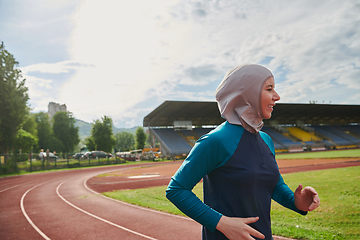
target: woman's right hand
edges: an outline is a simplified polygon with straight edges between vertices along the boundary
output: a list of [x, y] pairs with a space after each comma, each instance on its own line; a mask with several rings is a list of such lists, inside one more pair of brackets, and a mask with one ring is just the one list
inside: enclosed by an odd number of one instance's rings
[[248, 225], [249, 224], [258, 221], [259, 217], [239, 218], [222, 216], [219, 221], [216, 227], [216, 229], [222, 232], [228, 239], [233, 240], [248, 240], [255, 239], [252, 237], [256, 237], [264, 240], [265, 236], [253, 228]]

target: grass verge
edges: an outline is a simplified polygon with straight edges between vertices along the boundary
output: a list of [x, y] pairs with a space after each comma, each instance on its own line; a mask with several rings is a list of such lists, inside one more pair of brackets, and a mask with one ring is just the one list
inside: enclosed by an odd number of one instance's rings
[[[288, 174], [282, 174], [285, 181], [294, 192], [300, 182], [305, 186], [311, 185], [318, 191], [321, 201], [320, 207], [316, 210], [309, 213], [305, 217], [295, 213], [273, 202], [271, 214], [273, 234], [298, 239], [360, 239], [360, 167], [343, 168]], [[165, 194], [166, 186], [152, 188], [110, 192], [104, 193], [104, 195], [123, 201], [142, 206], [167, 212], [174, 214], [183, 215], [177, 208], [166, 199]], [[202, 184], [198, 184], [193, 191], [202, 200]]]
[[348, 149], [346, 150], [337, 150], [312, 152], [294, 153], [290, 153], [276, 154], [276, 159], [305, 159], [326, 158], [343, 158], [354, 157], [360, 158], [360, 149]]
[[[61, 168], [61, 164], [58, 164], [58, 168], [47, 169], [41, 170], [31, 171], [33, 172], [25, 171], [22, 167], [18, 167], [18, 172], [12, 173], [10, 173], [0, 174], [0, 178], [5, 177], [21, 175], [37, 173], [49, 172], [60, 171], [72, 170], [88, 168], [106, 167], [119, 165], [117, 166], [126, 165], [135, 165], [147, 163], [154, 163], [154, 161], [150, 160], [144, 160], [140, 161], [127, 161], [122, 163], [118, 163], [99, 165], [85, 165], [77, 167], [73, 167], [67, 168], [68, 167]], [[164, 159], [156, 162], [171, 162], [174, 160]], [[37, 163], [35, 166], [39, 167], [42, 164]], [[27, 162], [23, 163], [20, 164], [26, 164], [30, 164]]]

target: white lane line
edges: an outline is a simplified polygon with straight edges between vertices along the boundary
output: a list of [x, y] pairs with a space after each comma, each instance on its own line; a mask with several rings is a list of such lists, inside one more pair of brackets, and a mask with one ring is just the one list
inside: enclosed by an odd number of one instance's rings
[[134, 231], [124, 227], [111, 222], [99, 217], [88, 212], [76, 206], [68, 201], [63, 197], [60, 195], [59, 190], [60, 186], [65, 182], [61, 182], [63, 183], [59, 184], [56, 190], [57, 195], [65, 202], [76, 209], [88, 215], [104, 222], [116, 227], [134, 234], [145, 238], [153, 240], [158, 240], [154, 238], [148, 236]]
[[14, 188], [19, 186], [21, 185], [16, 185], [12, 187], [11, 187], [1, 190], [0, 189], [0, 193]]
[[31, 225], [44, 239], [49, 240], [51, 239], [49, 238], [35, 225], [27, 214], [25, 210], [23, 202], [24, 202], [24, 199], [28, 192], [29, 192], [39, 186], [43, 184], [42, 182], [41, 184], [39, 184], [30, 189], [22, 196], [20, 204], [22, 212], [23, 213], [25, 217]]
[[[4, 192], [8, 190], [12, 189], [16, 187], [21, 186], [25, 184], [23, 181], [22, 183], [9, 187], [5, 189], [0, 190], [0, 194], [2, 192]], [[31, 181], [27, 181], [26, 184], [30, 185], [34, 183], [39, 182], [38, 180], [29, 180]], [[7, 184], [5, 185], [9, 185], [11, 184]]]
[[188, 217], [172, 214], [165, 212], [160, 211], [144, 207], [132, 204], [106, 196], [89, 188], [87, 184], [87, 182], [91, 177], [84, 181], [84, 187], [89, 191], [93, 193], [101, 196], [110, 200], [115, 201], [122, 204], [136, 208], [143, 210], [149, 211], [155, 213], [164, 215], [172, 217], [180, 218], [186, 220], [194, 221], [194, 220]]

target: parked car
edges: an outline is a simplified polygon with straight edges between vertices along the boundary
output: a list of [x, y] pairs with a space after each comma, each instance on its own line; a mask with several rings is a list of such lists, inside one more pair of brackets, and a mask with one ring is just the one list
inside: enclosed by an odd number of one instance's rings
[[85, 154], [81, 153], [76, 153], [71, 157], [74, 159], [81, 159], [81, 157]]
[[93, 159], [96, 158], [111, 158], [112, 156], [112, 155], [103, 151], [94, 151], [86, 153], [85, 153], [83, 157], [84, 158], [88, 159], [89, 157]]
[[88, 159], [89, 158], [89, 154], [91, 154], [91, 152], [86, 152], [82, 155], [84, 156], [81, 156], [81, 159]]
[[125, 160], [131, 161], [135, 161], [136, 159], [136, 158], [135, 154], [133, 154], [130, 152], [117, 152], [116, 155], [118, 157]]
[[[57, 160], [59, 157], [56, 155], [50, 152], [49, 155], [50, 160]], [[43, 153], [44, 159], [44, 160], [48, 159], [46, 157], [46, 155], [47, 157], [46, 152]], [[38, 160], [42, 160], [40, 156], [39, 155], [35, 158]]]

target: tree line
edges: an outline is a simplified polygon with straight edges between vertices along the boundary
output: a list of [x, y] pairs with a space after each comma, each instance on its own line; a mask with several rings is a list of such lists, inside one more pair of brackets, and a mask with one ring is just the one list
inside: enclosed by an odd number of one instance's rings
[[[25, 85], [25, 80], [21, 74], [21, 70], [16, 68], [19, 63], [15, 60], [14, 56], [5, 49], [3, 42], [0, 42], [0, 148], [1, 154], [8, 156], [11, 154], [37, 152], [41, 149], [65, 153], [73, 152], [78, 146], [80, 142], [79, 133], [79, 128], [75, 126], [76, 121], [71, 112], [57, 112], [51, 119], [46, 112], [30, 113], [28, 89]], [[141, 149], [144, 147], [147, 137], [142, 127], [140, 127], [136, 130], [135, 137], [132, 133], [122, 132], [114, 135], [112, 131], [112, 118], [105, 116], [99, 120], [95, 120], [91, 132], [91, 136], [85, 139], [85, 144], [89, 150], [100, 150], [110, 152], [114, 149], [121, 151], [129, 150], [134, 148]]]
[[128, 151], [132, 149], [142, 149], [144, 148], [147, 137], [142, 127], [138, 127], [136, 130], [135, 135], [131, 133], [125, 132], [119, 132], [114, 135], [112, 129], [113, 131], [113, 125], [111, 117], [104, 116], [99, 120], [95, 120], [93, 124], [91, 132], [91, 136], [85, 139], [85, 144], [89, 151], [100, 150], [107, 152], [112, 152], [113, 149], [116, 152]]

